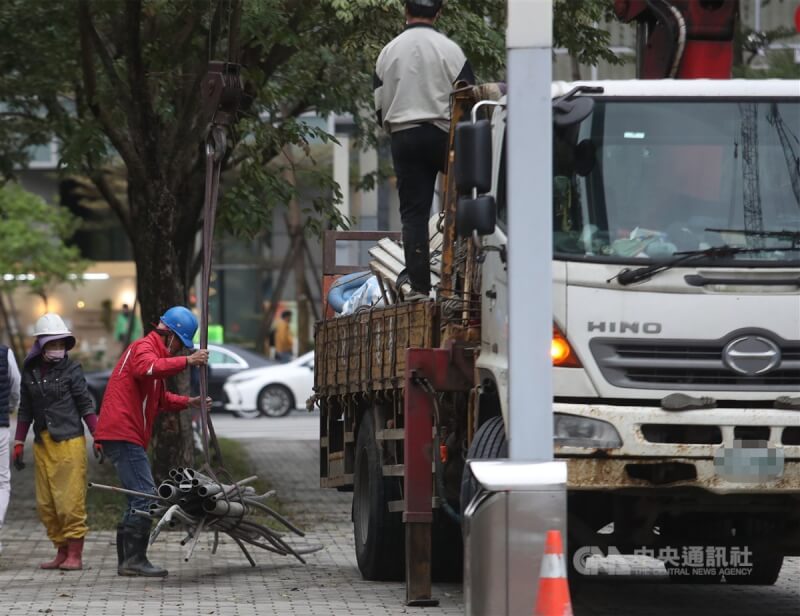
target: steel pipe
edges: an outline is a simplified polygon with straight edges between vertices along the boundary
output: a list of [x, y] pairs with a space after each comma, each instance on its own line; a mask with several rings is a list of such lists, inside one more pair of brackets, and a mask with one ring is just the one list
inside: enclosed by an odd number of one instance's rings
[[239, 547], [252, 567], [256, 565], [247, 548], [249, 544], [277, 554], [294, 556], [301, 562], [305, 562], [301, 555], [318, 551], [322, 546], [308, 546], [297, 549], [285, 542], [279, 532], [247, 519], [247, 515], [262, 511], [279, 522], [288, 530], [300, 536], [305, 534], [280, 514], [260, 501], [276, 494], [271, 490], [259, 496], [250, 484], [258, 478], [254, 475], [232, 484], [224, 484], [191, 468], [179, 468], [170, 470], [170, 478], [159, 485], [157, 494], [153, 495], [94, 483], [89, 486], [147, 498], [156, 501], [150, 504], [146, 510], [136, 510], [134, 514], [158, 521], [148, 541], [153, 544], [164, 527], [174, 528], [181, 527], [187, 532], [181, 543], [186, 549], [184, 561], [191, 559], [203, 530], [215, 533], [212, 554], [216, 554], [219, 543], [219, 533], [225, 532]]
[[88, 485], [89, 488], [95, 488], [122, 493], [128, 495], [136, 496], [153, 500], [158, 500], [168, 502], [167, 499], [163, 498], [156, 494], [150, 494], [143, 492], [128, 489], [89, 482]]
[[165, 482], [159, 486], [158, 491], [159, 496], [167, 500], [172, 501], [177, 497], [178, 492], [178, 488], [173, 484], [168, 484]]
[[245, 515], [246, 509], [244, 505], [236, 501], [216, 500], [208, 499], [203, 502], [203, 510], [208, 513], [220, 516], [235, 516], [240, 517]]

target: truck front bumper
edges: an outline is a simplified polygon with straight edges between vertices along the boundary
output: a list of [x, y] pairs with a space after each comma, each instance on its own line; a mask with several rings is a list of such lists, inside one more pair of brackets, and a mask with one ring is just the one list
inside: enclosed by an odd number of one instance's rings
[[[615, 427], [623, 444], [615, 448], [556, 446], [555, 457], [568, 460], [568, 488], [574, 490], [605, 490], [647, 488], [698, 488], [721, 494], [775, 493], [800, 492], [800, 412], [765, 408], [739, 408], [709, 409], [675, 412], [652, 407], [555, 403], [554, 412], [604, 421]], [[768, 473], [760, 477], [732, 477], [721, 470], [720, 460], [734, 449], [741, 448], [740, 440], [762, 439], [763, 450], [780, 460], [780, 473]]]

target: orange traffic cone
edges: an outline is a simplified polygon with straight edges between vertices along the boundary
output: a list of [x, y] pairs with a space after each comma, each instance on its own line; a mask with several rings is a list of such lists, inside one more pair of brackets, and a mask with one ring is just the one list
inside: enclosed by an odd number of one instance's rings
[[534, 616], [573, 616], [567, 579], [561, 532], [557, 530], [550, 530], [547, 534], [544, 554], [540, 574], [539, 586]]

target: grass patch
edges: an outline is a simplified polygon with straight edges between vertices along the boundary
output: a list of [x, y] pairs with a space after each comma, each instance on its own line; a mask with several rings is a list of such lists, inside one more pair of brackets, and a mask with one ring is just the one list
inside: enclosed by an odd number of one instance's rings
[[[94, 530], [114, 530], [120, 521], [127, 506], [127, 501], [124, 495], [109, 491], [90, 488], [87, 492], [87, 511], [89, 527]], [[254, 468], [244, 446], [237, 441], [220, 437], [219, 442], [226, 469], [230, 477], [218, 476], [224, 484], [230, 479], [237, 482], [251, 475], [259, 475], [259, 479], [251, 484], [259, 495], [269, 491], [270, 486], [259, 473], [259, 469]], [[114, 486], [121, 485], [113, 465], [107, 460], [103, 465], [89, 464], [88, 478], [90, 482]], [[256, 523], [267, 524], [272, 528], [278, 529], [267, 515], [259, 513], [247, 517]], [[280, 503], [273, 498], [268, 500], [266, 504], [279, 513], [283, 513]], [[196, 458], [196, 469], [203, 465], [202, 455]]]

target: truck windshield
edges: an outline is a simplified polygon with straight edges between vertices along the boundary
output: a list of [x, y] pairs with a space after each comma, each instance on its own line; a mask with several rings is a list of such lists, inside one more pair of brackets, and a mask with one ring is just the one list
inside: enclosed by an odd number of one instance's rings
[[602, 260], [612, 262], [655, 261], [672, 257], [676, 253], [718, 246], [738, 246], [756, 250], [732, 251], [729, 258], [708, 261], [713, 265], [724, 265], [732, 260], [797, 265], [800, 261], [800, 103], [796, 100], [755, 101], [651, 100], [605, 100], [599, 98], [592, 114], [578, 126], [555, 129], [554, 154], [554, 249], [557, 258]]

